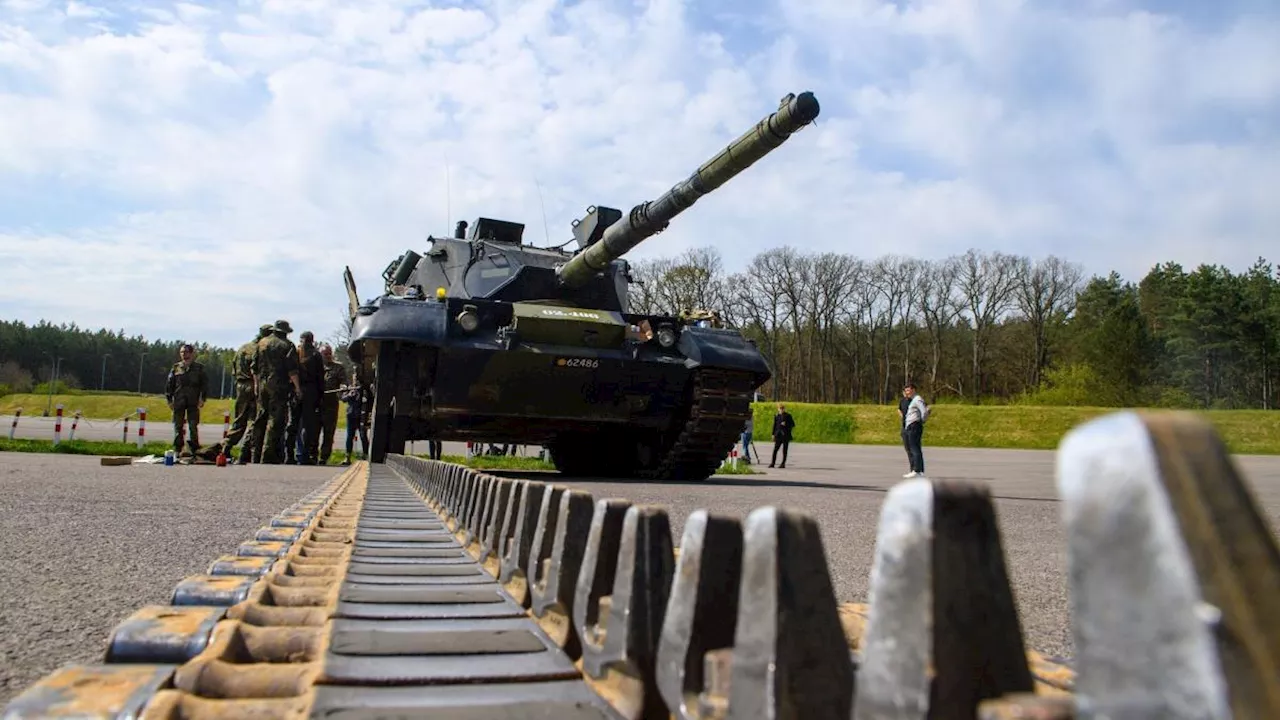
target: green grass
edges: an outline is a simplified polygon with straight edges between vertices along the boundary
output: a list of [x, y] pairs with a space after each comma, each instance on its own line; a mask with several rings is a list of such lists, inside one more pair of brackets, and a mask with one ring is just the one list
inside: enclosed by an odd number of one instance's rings
[[51, 440], [23, 439], [8, 440], [0, 437], [0, 452], [56, 453], [85, 455], [141, 457], [148, 455], [160, 455], [172, 448], [171, 444], [163, 442], [150, 442], [139, 448], [134, 442], [77, 440], [73, 441], [64, 440], [55, 446]]
[[731, 462], [726, 461], [718, 468], [714, 474], [719, 475], [754, 475], [765, 474], [752, 468], [753, 466], [745, 462], [739, 462], [736, 467]]
[[[40, 416], [48, 405], [51, 416], [55, 414], [56, 407], [60, 402], [64, 407], [64, 417], [70, 417], [79, 410], [85, 418], [116, 420], [128, 415], [131, 421], [136, 421], [136, 412], [139, 407], [146, 407], [148, 422], [172, 422], [172, 414], [163, 395], [152, 395], [131, 393], [93, 394], [54, 394], [50, 406], [48, 396], [26, 393], [17, 393], [0, 397], [0, 414], [11, 415], [21, 406], [24, 416]], [[222, 423], [223, 413], [232, 409], [233, 399], [210, 399], [201, 410], [201, 423]]]
[[[87, 419], [116, 420], [128, 415], [131, 424], [137, 422], [137, 409], [143, 406], [146, 410], [148, 423], [172, 423], [172, 414], [163, 395], [154, 395], [118, 392], [105, 394], [97, 393], [53, 395], [51, 406], [47, 395], [25, 393], [0, 396], [0, 415], [11, 415], [21, 406], [24, 416], [42, 416], [47, 404], [53, 417], [60, 402], [64, 407], [64, 417], [69, 418], [78, 410]], [[200, 423], [219, 424], [224, 421], [224, 413], [230, 412], [234, 421], [234, 399], [209, 399], [201, 410]], [[337, 427], [345, 431], [345, 405], [340, 403]]]
[[[1119, 410], [1115, 408], [1009, 405], [969, 405], [948, 403], [935, 405], [925, 433], [925, 445], [936, 447], [959, 447], [1056, 449], [1066, 431], [1090, 419]], [[787, 406], [796, 420], [795, 443], [897, 445], [901, 443], [896, 405], [829, 405], [787, 402]], [[1232, 453], [1280, 454], [1280, 412], [1251, 410], [1195, 411], [1215, 425]], [[89, 419], [114, 419], [133, 414], [138, 406], [147, 406], [149, 423], [170, 423], [172, 416], [162, 396], [127, 393], [93, 394], [54, 395], [54, 404], [63, 403], [66, 418], [79, 409]], [[39, 415], [45, 408], [47, 396], [31, 394], [13, 394], [0, 397], [0, 414], [12, 414], [17, 407], [23, 407], [24, 415]], [[771, 442], [770, 433], [775, 403], [755, 404], [755, 440], [762, 446]], [[231, 406], [232, 400], [209, 400], [202, 412], [202, 422], [217, 424]], [[345, 412], [339, 412], [340, 436], [345, 434]]]
[[[1056, 449], [1064, 435], [1071, 429], [1093, 418], [1121, 411], [1121, 408], [1005, 405], [1001, 406], [945, 404], [932, 406], [931, 417], [926, 426], [924, 441], [926, 446], [1031, 449]], [[785, 402], [785, 406], [795, 419], [794, 443], [901, 445], [900, 422], [895, 405], [831, 405]], [[1280, 411], [1242, 410], [1193, 411], [1213, 424], [1232, 453], [1280, 454]], [[776, 403], [754, 404], [755, 440], [762, 445], [772, 442], [770, 434]]]
[[[442, 454], [441, 461], [463, 465], [475, 469], [542, 471], [555, 471], [555, 465], [549, 461], [543, 460], [536, 456], [510, 456], [482, 455], [473, 457], [469, 459], [462, 455]], [[419, 454], [420, 457], [427, 457], [427, 454]]]

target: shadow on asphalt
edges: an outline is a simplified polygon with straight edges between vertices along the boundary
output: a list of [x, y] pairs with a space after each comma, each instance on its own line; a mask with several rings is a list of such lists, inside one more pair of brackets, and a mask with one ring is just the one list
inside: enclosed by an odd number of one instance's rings
[[[633, 484], [649, 484], [667, 486], [702, 487], [806, 488], [886, 493], [892, 486], [873, 486], [858, 484], [839, 484], [800, 480], [753, 479], [749, 477], [714, 476], [702, 481], [687, 481], [671, 480], [657, 481], [594, 477], [567, 478], [553, 471], [488, 470], [485, 474], [516, 479], [536, 480], [543, 482]], [[992, 499], [1038, 502], [1060, 502], [1056, 497], [1031, 497], [993, 494]], [[930, 479], [936, 480], [987, 483], [993, 478], [959, 477], [938, 476]]]

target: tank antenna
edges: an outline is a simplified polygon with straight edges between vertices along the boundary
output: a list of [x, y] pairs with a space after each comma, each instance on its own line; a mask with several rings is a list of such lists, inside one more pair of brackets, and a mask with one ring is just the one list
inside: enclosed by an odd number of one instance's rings
[[450, 177], [451, 173], [449, 163], [446, 159], [446, 212], [447, 218], [446, 227], [452, 224], [451, 213], [451, 196]]
[[544, 228], [544, 240], [549, 247], [549, 233], [547, 220], [543, 198], [540, 186], [540, 182], [536, 176], [535, 178], [535, 184], [537, 187], [540, 203]]

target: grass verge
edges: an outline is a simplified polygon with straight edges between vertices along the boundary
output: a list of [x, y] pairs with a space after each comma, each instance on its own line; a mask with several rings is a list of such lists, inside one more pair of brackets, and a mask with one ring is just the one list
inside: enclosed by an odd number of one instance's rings
[[[954, 447], [1055, 449], [1067, 431], [1090, 419], [1120, 410], [1116, 408], [1004, 405], [978, 406], [949, 404], [935, 405], [925, 433], [925, 444], [934, 447]], [[797, 421], [794, 440], [799, 443], [898, 445], [901, 441], [896, 405], [831, 405], [787, 402], [787, 406]], [[1280, 412], [1255, 410], [1194, 411], [1216, 426], [1230, 451], [1235, 453], [1280, 454]], [[170, 423], [172, 416], [162, 396], [129, 394], [54, 395], [54, 404], [61, 403], [68, 418], [78, 409], [89, 419], [111, 419], [133, 414], [139, 406], [147, 407], [149, 423]], [[48, 397], [30, 394], [13, 394], [0, 397], [0, 414], [11, 414], [20, 406], [27, 416], [42, 414]], [[755, 403], [755, 440], [762, 446], [771, 443], [770, 432], [775, 404]], [[210, 400], [202, 411], [202, 422], [221, 423], [224, 411], [230, 409], [232, 400]], [[339, 437], [345, 437], [345, 412], [339, 412]]]
[[[1120, 408], [1031, 406], [979, 406], [946, 404], [933, 406], [924, 437], [925, 446], [1027, 449], [1056, 449], [1069, 430], [1091, 419], [1124, 410]], [[794, 443], [901, 445], [900, 422], [895, 405], [831, 405], [784, 402], [795, 419]], [[1193, 411], [1213, 424], [1232, 453], [1280, 454], [1280, 412], [1256, 410]], [[775, 403], [758, 403], [754, 405], [755, 440], [762, 445], [771, 442], [772, 419], [777, 407]]]
[[765, 473], [753, 469], [753, 466], [745, 462], [739, 462], [736, 466], [730, 462], [725, 462], [716, 470], [715, 475], [757, 475]]
[[169, 443], [161, 442], [146, 443], [141, 449], [134, 443], [115, 441], [64, 440], [55, 446], [51, 440], [23, 439], [14, 439], [0, 438], [0, 452], [59, 453], [85, 455], [142, 457], [148, 455], [160, 455], [173, 446]]
[[[547, 460], [543, 460], [536, 456], [512, 456], [482, 455], [473, 457], [469, 459], [462, 455], [442, 454], [442, 461], [462, 465], [475, 469], [550, 471], [556, 470], [554, 464]], [[419, 454], [420, 457], [429, 457], [425, 454]]]

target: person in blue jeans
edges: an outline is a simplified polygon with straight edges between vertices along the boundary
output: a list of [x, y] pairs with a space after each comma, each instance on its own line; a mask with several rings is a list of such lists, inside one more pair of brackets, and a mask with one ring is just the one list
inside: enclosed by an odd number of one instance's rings
[[750, 450], [750, 445], [753, 435], [754, 422], [752, 417], [748, 417], [741, 435], [741, 441], [743, 449], [742, 455], [748, 463], [752, 462]]
[[925, 471], [922, 447], [922, 436], [925, 424], [930, 414], [930, 409], [920, 396], [916, 392], [916, 388], [913, 383], [908, 383], [903, 390], [904, 397], [909, 400], [905, 414], [902, 434], [910, 465], [910, 471], [903, 475], [904, 479], [924, 476]]

